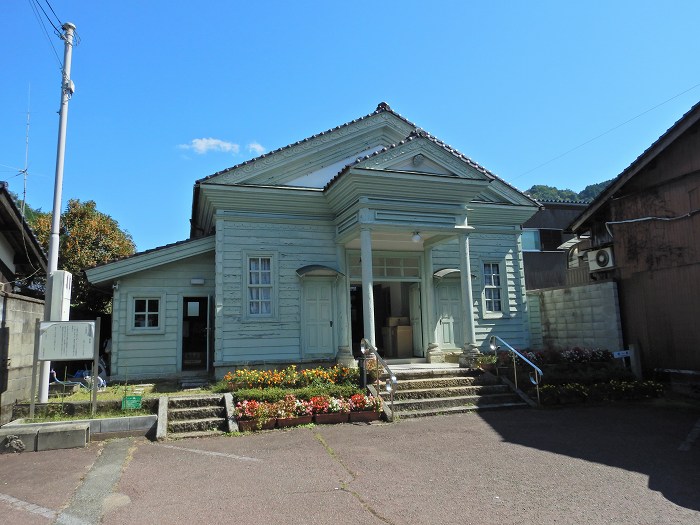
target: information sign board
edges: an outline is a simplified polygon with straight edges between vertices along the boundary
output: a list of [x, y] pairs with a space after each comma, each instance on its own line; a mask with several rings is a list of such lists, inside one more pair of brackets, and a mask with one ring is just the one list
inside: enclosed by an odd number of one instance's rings
[[84, 360], [92, 361], [95, 355], [95, 321], [52, 321], [40, 323], [39, 332], [40, 341], [38, 359], [49, 361]]

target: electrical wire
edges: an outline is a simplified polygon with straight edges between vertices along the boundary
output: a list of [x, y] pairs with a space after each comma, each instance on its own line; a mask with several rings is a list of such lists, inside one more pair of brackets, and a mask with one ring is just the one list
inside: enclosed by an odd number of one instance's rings
[[62, 23], [48, 0], [45, 0], [45, 2], [53, 14], [56, 19], [56, 20], [61, 28], [63, 25], [63, 23]]
[[[60, 69], [63, 69], [63, 65], [55, 47], [42, 20], [37, 7], [37, 0], [27, 0], [39, 24], [47, 38], [55, 56], [58, 62]], [[56, 29], [52, 22], [49, 20], [52, 26]]]
[[653, 216], [639, 218], [616, 221], [609, 221], [605, 222], [605, 226], [611, 238], [614, 237], [611, 230], [609, 226], [611, 225], [631, 223], [650, 221], [674, 221], [686, 218], [689, 218], [699, 213], [700, 213], [700, 209], [695, 209], [680, 216], [672, 217], [651, 217]]
[[513, 180], [531, 173], [575, 151], [631, 122], [652, 111], [685, 94], [700, 86], [700, 82], [691, 87], [654, 106], [621, 123], [594, 137], [578, 145], [531, 169], [518, 175], [511, 180]]

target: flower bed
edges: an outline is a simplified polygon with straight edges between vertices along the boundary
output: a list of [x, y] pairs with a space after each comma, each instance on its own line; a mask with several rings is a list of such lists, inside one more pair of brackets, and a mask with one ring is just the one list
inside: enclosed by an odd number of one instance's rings
[[299, 399], [292, 394], [287, 394], [282, 400], [275, 402], [248, 400], [239, 401], [235, 406], [234, 414], [240, 429], [246, 431], [267, 429], [277, 427], [282, 428], [307, 424], [313, 421], [319, 424], [349, 422], [351, 413], [368, 413], [374, 415], [363, 418], [367, 421], [379, 419], [382, 406], [381, 398], [356, 394], [348, 398], [340, 398], [322, 395], [312, 397], [308, 400]]
[[664, 388], [662, 384], [654, 381], [625, 381], [613, 380], [608, 382], [591, 384], [569, 383], [554, 385], [543, 385], [540, 389], [540, 398], [543, 405], [552, 405], [582, 403], [599, 403], [622, 400], [639, 400], [663, 396]]
[[233, 372], [228, 372], [224, 377], [222, 382], [225, 389], [232, 391], [244, 388], [278, 388], [295, 389], [313, 386], [344, 385], [357, 385], [359, 378], [359, 370], [346, 367], [336, 366], [329, 368], [320, 367], [298, 371], [296, 365], [291, 365], [283, 370], [270, 370], [240, 369]]

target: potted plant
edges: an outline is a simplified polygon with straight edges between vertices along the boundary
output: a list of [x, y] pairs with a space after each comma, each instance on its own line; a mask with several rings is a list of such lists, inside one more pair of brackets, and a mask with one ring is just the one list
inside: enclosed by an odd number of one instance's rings
[[476, 366], [485, 372], [493, 372], [496, 370], [496, 366], [498, 359], [495, 354], [483, 354], [478, 356], [475, 361]]
[[314, 417], [314, 422], [318, 424], [332, 424], [346, 422], [348, 421], [348, 414], [350, 410], [349, 402], [341, 398], [333, 398], [326, 396], [315, 396], [310, 399], [313, 407]]
[[274, 415], [274, 410], [272, 404], [265, 402], [259, 402], [255, 400], [245, 400], [237, 403], [234, 412], [237, 422], [240, 431], [247, 431], [269, 429], [274, 428], [276, 421]]
[[349, 417], [351, 422], [368, 422], [380, 419], [380, 413], [382, 405], [382, 398], [369, 395], [358, 394], [352, 395], [349, 401], [350, 407], [350, 413]]
[[309, 401], [299, 400], [292, 394], [287, 394], [284, 399], [275, 404], [277, 417], [277, 424], [278, 428], [282, 428], [307, 424], [311, 423], [313, 418], [312, 411], [312, 406]]

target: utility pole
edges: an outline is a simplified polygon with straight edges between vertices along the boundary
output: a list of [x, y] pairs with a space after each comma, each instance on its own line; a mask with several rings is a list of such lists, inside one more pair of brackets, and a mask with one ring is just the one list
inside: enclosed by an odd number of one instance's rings
[[[74, 24], [67, 22], [62, 27], [65, 33], [61, 37], [64, 41], [64, 56], [61, 89], [61, 103], [59, 113], [59, 126], [52, 219], [51, 234], [49, 244], [49, 253], [46, 291], [50, 290], [50, 283], [52, 275], [58, 268], [59, 236], [62, 194], [63, 175], [65, 152], [65, 141], [68, 111], [68, 103], [74, 91], [74, 85], [70, 78], [74, 32], [76, 28]], [[48, 401], [48, 388], [51, 365], [50, 361], [43, 361], [41, 365], [39, 388], [39, 402], [44, 403]], [[53, 321], [68, 320], [54, 318], [59, 308], [52, 305], [62, 300], [53, 294], [47, 294], [45, 301], [44, 317], [45, 321]]]

